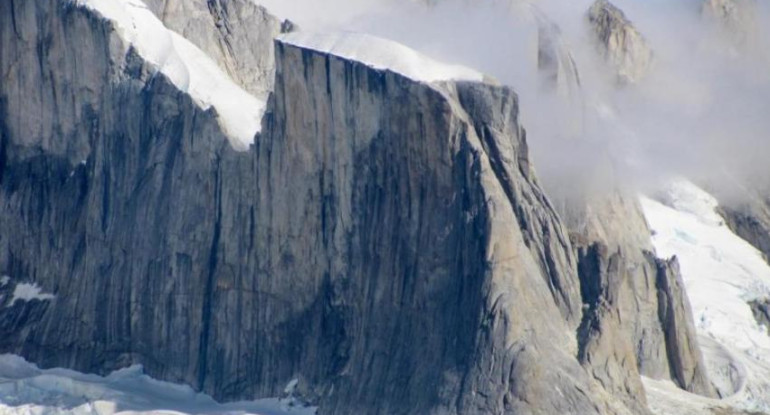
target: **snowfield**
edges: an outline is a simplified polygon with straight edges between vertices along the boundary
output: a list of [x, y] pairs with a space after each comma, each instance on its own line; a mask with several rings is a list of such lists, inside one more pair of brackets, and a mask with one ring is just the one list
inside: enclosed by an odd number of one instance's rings
[[360, 62], [375, 69], [387, 69], [417, 81], [426, 82], [434, 82], [450, 80], [484, 81], [484, 75], [478, 71], [462, 66], [443, 63], [427, 57], [408, 47], [393, 41], [362, 33], [346, 32], [321, 32], [299, 31], [281, 35], [277, 39], [283, 43], [309, 49]]
[[166, 28], [162, 22], [139, 0], [74, 0], [75, 4], [89, 8], [113, 22], [121, 38], [134, 47], [145, 60], [154, 65], [180, 90], [189, 94], [201, 109], [213, 108], [217, 111], [219, 123], [235, 150], [247, 150], [261, 126], [261, 120], [266, 104], [264, 97], [255, 97], [236, 84], [203, 52], [182, 36]]
[[770, 268], [758, 250], [730, 231], [716, 211], [718, 203], [715, 198], [688, 181], [676, 179], [655, 199], [641, 197], [642, 208], [653, 232], [653, 243], [659, 257], [677, 256], [680, 264], [682, 276], [691, 305], [699, 339], [711, 380], [725, 400], [710, 400], [692, 395], [659, 381], [645, 380], [652, 406], [660, 413], [676, 414], [699, 413], [697, 408], [728, 405], [747, 410], [770, 411], [770, 337], [765, 329], [754, 320], [748, 301], [770, 296]]
[[[71, 370], [59, 369], [42, 370], [16, 355], [0, 355], [0, 415], [40, 415], [59, 414], [82, 415], [110, 415], [114, 414], [129, 415], [213, 414], [232, 415], [311, 415], [316, 413], [316, 408], [299, 406], [296, 401], [289, 397], [282, 399], [264, 399], [251, 402], [242, 402], [219, 404], [207, 395], [196, 393], [189, 387], [155, 380], [143, 374], [142, 366], [134, 366], [114, 372], [105, 377], [83, 374]], [[289, 395], [296, 382], [286, 386]]]

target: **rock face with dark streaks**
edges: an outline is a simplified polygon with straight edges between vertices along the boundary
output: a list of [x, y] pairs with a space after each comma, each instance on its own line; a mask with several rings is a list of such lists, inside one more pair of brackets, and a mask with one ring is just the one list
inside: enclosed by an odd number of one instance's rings
[[599, 50], [610, 65], [618, 80], [622, 84], [639, 82], [649, 70], [653, 63], [653, 54], [642, 35], [627, 18], [622, 10], [606, 0], [596, 0], [588, 11], [588, 21], [599, 45]]
[[692, 319], [675, 260], [662, 261], [650, 254], [649, 230], [633, 197], [617, 192], [606, 199], [569, 201], [554, 207], [541, 188], [529, 157], [525, 130], [520, 126], [518, 96], [508, 87], [473, 81], [426, 82], [272, 37], [287, 27], [261, 9], [243, 0], [149, 2], [154, 13], [213, 57], [237, 81], [256, 95], [271, 91], [261, 130], [247, 151], [234, 151], [218, 124], [215, 109], [203, 110], [126, 42], [110, 22], [71, 2], [56, 0], [8, 0], [0, 4], [0, 269], [0, 316], [0, 352], [17, 353], [38, 364], [102, 373], [140, 362], [151, 376], [188, 384], [221, 400], [278, 396], [296, 378], [296, 395], [328, 414], [473, 414], [477, 413], [572, 414], [648, 414], [640, 375], [669, 379], [690, 391], [712, 396], [694, 336]]
[[[589, 373], [606, 389], [639, 414], [647, 411], [645, 394], [640, 375], [656, 379], [670, 379], [683, 389], [707, 396], [715, 396], [715, 392], [708, 379], [696, 336], [689, 305], [675, 262], [663, 261], [655, 257], [650, 237], [651, 233], [643, 215], [636, 196], [617, 185], [617, 163], [613, 163], [611, 154], [600, 148], [596, 150], [596, 164], [579, 173], [587, 177], [601, 177], [603, 184], [586, 184], [591, 179], [576, 179], [569, 189], [551, 188], [558, 212], [569, 231], [573, 246], [577, 254], [582, 297], [585, 311], [578, 333], [579, 350], [578, 357]], [[624, 84], [636, 82], [648, 71], [652, 55], [643, 38], [620, 9], [604, 0], [597, 0], [589, 10], [588, 21], [597, 38], [599, 49], [612, 66], [616, 76]], [[540, 68], [553, 73], [553, 65], [546, 65]]]
[[235, 152], [218, 127], [214, 110], [201, 110], [121, 40], [110, 23], [71, 3], [52, 0], [11, 0], [0, 4], [3, 82], [0, 86], [0, 271], [11, 277], [2, 287], [5, 293], [29, 283], [54, 296], [0, 304], [0, 350], [21, 355], [43, 366], [61, 366], [101, 373], [138, 362], [154, 377], [189, 384], [220, 399], [278, 396], [291, 379], [299, 379], [297, 393], [326, 413], [621, 413], [623, 409], [579, 365], [574, 333], [581, 319], [579, 282], [572, 248], [558, 217], [538, 185], [530, 165], [524, 132], [518, 123], [518, 99], [509, 88], [474, 82], [422, 83], [350, 60], [277, 42], [275, 85], [260, 134], [249, 151]]
[[755, 319], [759, 325], [764, 326], [770, 336], [770, 300], [766, 298], [764, 299], [758, 299], [749, 301], [749, 306], [751, 307], [752, 313]]
[[[634, 362], [640, 374], [657, 379], [670, 379], [686, 390], [707, 396], [716, 396], [709, 381], [698, 345], [690, 308], [675, 262], [668, 262], [655, 258], [650, 241], [650, 232], [636, 198], [619, 191], [587, 201], [572, 200], [565, 205], [563, 217], [572, 233], [572, 240], [579, 254], [579, 265], [583, 302], [589, 305], [579, 336], [583, 358], [603, 384], [615, 383], [619, 391], [625, 391], [632, 397], [644, 395], [636, 381], [626, 379], [621, 375], [636, 376], [627, 366]], [[616, 357], [616, 367], [603, 363], [597, 368], [595, 362], [604, 362], [607, 355]]]
[[723, 198], [719, 207], [719, 213], [725, 220], [726, 225], [736, 234], [751, 244], [764, 254], [765, 260], [770, 262], [770, 197], [762, 196], [762, 194], [770, 194], [767, 190], [759, 191], [747, 190], [740, 199], [732, 198]]
[[218, 63], [221, 68], [237, 83], [246, 90], [257, 96], [266, 96], [272, 89], [274, 74], [273, 38], [283, 32], [290, 31], [291, 25], [274, 17], [263, 7], [250, 0], [146, 0], [147, 7], [170, 29], [176, 31], [197, 46]]

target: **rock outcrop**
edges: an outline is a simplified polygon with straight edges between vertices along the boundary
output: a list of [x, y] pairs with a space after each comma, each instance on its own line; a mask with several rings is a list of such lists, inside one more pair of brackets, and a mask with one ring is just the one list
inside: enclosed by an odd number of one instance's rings
[[72, 3], [55, 0], [11, 0], [0, 3], [0, 162], [0, 271], [10, 277], [1, 289], [9, 291], [24, 283], [37, 285], [52, 297], [0, 304], [0, 351], [19, 354], [45, 367], [60, 366], [101, 373], [138, 362], [154, 377], [189, 384], [220, 399], [279, 396], [287, 383], [297, 378], [297, 395], [320, 406], [321, 413], [465, 413], [602, 414], [625, 413], [627, 408], [607, 394], [578, 363], [575, 332], [582, 319], [576, 259], [562, 224], [538, 184], [530, 164], [524, 131], [518, 123], [518, 97], [506, 87], [474, 82], [423, 83], [351, 60], [278, 42], [275, 47], [276, 75], [262, 130], [249, 151], [235, 152], [220, 130], [214, 110], [202, 110], [146, 62], [117, 35], [111, 23]]
[[280, 33], [292, 30], [292, 24], [287, 21], [282, 21], [272, 15], [263, 7], [250, 0], [145, 0], [147, 5], [169, 29], [177, 32], [197, 46], [218, 63], [223, 70], [239, 85], [256, 96], [263, 97], [271, 91], [274, 77], [274, 63], [273, 38]]
[[766, 261], [770, 262], [770, 197], [762, 197], [761, 193], [770, 194], [766, 191], [748, 191], [738, 197], [723, 198], [720, 202], [719, 213], [725, 220], [726, 225], [736, 234], [751, 244], [763, 254]]
[[596, 0], [588, 11], [588, 20], [599, 46], [599, 50], [610, 65], [619, 83], [624, 84], [635, 83], [642, 79], [649, 71], [653, 63], [653, 54], [645, 39], [621, 10], [606, 0]]
[[651, 245], [649, 229], [636, 199], [618, 190], [603, 197], [592, 197], [590, 201], [571, 200], [562, 207], [563, 215], [578, 253], [583, 302], [589, 306], [579, 336], [581, 347], [581, 357], [593, 373], [605, 386], [613, 384], [618, 393], [625, 393], [627, 401], [643, 395], [636, 372], [627, 368], [635, 364], [639, 374], [658, 379], [670, 379], [684, 389], [706, 396], [716, 396], [709, 381], [698, 345], [690, 308], [675, 262], [658, 260]]
[[755, 319], [759, 325], [764, 326], [770, 336], [770, 299], [764, 298], [766, 299], [758, 299], [749, 301], [749, 306], [751, 307], [752, 313]]
[[[569, 189], [559, 188], [550, 189], [559, 213], [569, 231], [573, 246], [577, 253], [583, 303], [586, 309], [578, 334], [579, 358], [591, 375], [609, 391], [638, 413], [646, 412], [646, 398], [640, 375], [658, 379], [670, 379], [684, 389], [707, 396], [716, 396], [708, 378], [697, 341], [689, 305], [681, 283], [676, 264], [655, 258], [649, 229], [635, 195], [620, 189], [616, 175], [617, 166], [611, 155], [599, 149], [594, 166], [579, 173], [587, 177], [601, 177], [603, 180], [577, 179]], [[599, 49], [612, 65], [621, 84], [636, 82], [647, 72], [652, 61], [652, 53], [639, 33], [621, 11], [604, 0], [597, 0], [589, 10], [589, 23], [599, 42]], [[553, 72], [553, 65], [546, 65], [540, 69]]]
[[604, 388], [620, 398], [638, 414], [648, 413], [646, 395], [641, 381], [633, 339], [629, 337], [621, 319], [620, 306], [621, 286], [625, 281], [621, 278], [623, 261], [620, 252], [610, 254], [606, 246], [599, 243], [578, 248], [579, 269], [583, 282], [581, 287], [583, 300], [587, 307], [584, 313], [584, 320], [578, 332], [579, 346], [578, 358], [584, 363], [590, 374], [602, 384]]
[[745, 49], [751, 46], [757, 34], [757, 20], [756, 22], [757, 5], [755, 0], [704, 0], [702, 6], [702, 14], [707, 18], [715, 22], [723, 33], [726, 34], [733, 46], [738, 49]]

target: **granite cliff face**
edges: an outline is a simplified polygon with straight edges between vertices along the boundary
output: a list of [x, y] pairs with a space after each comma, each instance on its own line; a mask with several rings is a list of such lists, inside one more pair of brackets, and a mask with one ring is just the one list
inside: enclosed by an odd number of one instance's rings
[[328, 55], [278, 43], [276, 81], [261, 134], [248, 152], [235, 152], [219, 130], [212, 110], [203, 112], [120, 40], [110, 23], [75, 5], [51, 0], [13, 1], [1, 5], [4, 81], [2, 88], [2, 205], [0, 264], [11, 280], [3, 288], [7, 294], [23, 283], [35, 283], [55, 298], [13, 302], [5, 295], [0, 316], [0, 347], [42, 364], [102, 373], [131, 363], [143, 363], [151, 375], [190, 384], [223, 399], [279, 395], [290, 379], [299, 379], [298, 392], [328, 413], [468, 413], [473, 412], [598, 413], [609, 404], [577, 363], [572, 334], [580, 319], [579, 288], [569, 241], [531, 172], [515, 94], [503, 87], [477, 83], [424, 84]]
[[[675, 380], [683, 388], [708, 395], [710, 386], [700, 364], [689, 311], [674, 262], [660, 261], [644, 251], [650, 233], [625, 200], [611, 201], [589, 211], [560, 208], [564, 222], [540, 187], [530, 161], [516, 94], [508, 87], [470, 81], [420, 82], [393, 72], [277, 40], [264, 50], [242, 50], [280, 31], [280, 25], [260, 8], [235, 2], [180, 3], [152, 2], [153, 11], [184, 34], [186, 7], [195, 7], [202, 23], [231, 12], [255, 27], [242, 45], [234, 28], [226, 33], [204, 30], [196, 43], [253, 93], [272, 88], [261, 130], [247, 151], [234, 151], [219, 126], [215, 109], [203, 110], [122, 40], [112, 24], [84, 8], [57, 0], [7, 0], [0, 7], [0, 189], [0, 272], [10, 278], [0, 286], [0, 351], [17, 353], [45, 367], [60, 366], [101, 373], [140, 362], [152, 376], [188, 384], [222, 399], [279, 396], [291, 380], [298, 379], [296, 394], [326, 413], [470, 413], [597, 414], [647, 413], [638, 373]], [[13, 302], [16, 289], [31, 283], [53, 296]], [[593, 225], [575, 231], [585, 218]]]
[[709, 381], [697, 342], [692, 315], [675, 260], [665, 261], [656, 258], [649, 238], [650, 232], [636, 200], [620, 191], [582, 204], [574, 200], [566, 206], [564, 216], [578, 254], [583, 302], [589, 305], [580, 333], [582, 358], [591, 368], [592, 373], [605, 384], [620, 384], [619, 389], [633, 399], [644, 394], [633, 370], [625, 366], [636, 366], [640, 374], [656, 379], [670, 379], [683, 389], [707, 396], [716, 396]]
[[642, 35], [626, 17], [623, 11], [618, 8], [607, 0], [596, 0], [588, 11], [588, 20], [599, 45], [600, 52], [610, 65], [620, 84], [637, 82], [648, 72], [654, 61], [652, 52]]
[[184, 36], [217, 62], [224, 71], [237, 83], [256, 96], [265, 96], [271, 91], [274, 78], [274, 66], [273, 39], [276, 35], [292, 30], [293, 25], [287, 21], [283, 22], [268, 13], [265, 8], [247, 0], [146, 0], [146, 5], [170, 29]]
[[[709, 381], [698, 345], [690, 309], [675, 260], [667, 261], [656, 258], [650, 239], [651, 232], [645, 220], [636, 195], [622, 189], [616, 171], [620, 165], [606, 149], [595, 148], [596, 162], [579, 173], [587, 177], [601, 177], [606, 184], [596, 186], [579, 179], [568, 189], [551, 189], [559, 215], [568, 229], [577, 256], [583, 303], [587, 306], [578, 334], [580, 360], [594, 378], [638, 413], [646, 412], [646, 397], [639, 375], [657, 379], [670, 379], [683, 389], [707, 396], [715, 396], [715, 392]], [[652, 55], [643, 38], [620, 9], [606, 1], [600, 0], [594, 3], [588, 13], [589, 28], [597, 37], [597, 45], [602, 55], [607, 57], [615, 76], [626, 85], [636, 82], [649, 70]], [[540, 68], [552, 73], [553, 65]], [[585, 186], [576, 192], [573, 187]]]

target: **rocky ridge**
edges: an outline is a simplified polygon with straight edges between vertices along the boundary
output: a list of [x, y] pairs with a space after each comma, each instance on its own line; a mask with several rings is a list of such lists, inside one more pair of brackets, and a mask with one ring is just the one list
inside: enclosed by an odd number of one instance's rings
[[[220, 399], [278, 396], [290, 380], [298, 378], [297, 393], [326, 413], [468, 413], [473, 412], [610, 413], [615, 404], [591, 381], [575, 359], [574, 331], [580, 320], [579, 287], [569, 240], [531, 171], [516, 96], [509, 88], [481, 83], [448, 82], [431, 86], [335, 56], [277, 42], [276, 79], [261, 134], [250, 151], [235, 152], [219, 129], [213, 110], [203, 111], [123, 42], [109, 22], [72, 3], [50, 0], [10, 1], [1, 6], [4, 81], [0, 94], [2, 114], [0, 264], [10, 278], [3, 292], [31, 282], [55, 297], [9, 303], [5, 295], [0, 313], [0, 347], [41, 364], [101, 373], [140, 362], [152, 376], [192, 385]], [[39, 123], [28, 123], [27, 98], [34, 97]]]
[[654, 61], [653, 53], [642, 35], [627, 18], [622, 10], [618, 8], [607, 0], [596, 0], [590, 8], [587, 15], [590, 26], [600, 46], [599, 51], [609, 63], [621, 84], [639, 82], [650, 69]]
[[273, 16], [263, 7], [249, 0], [145, 0], [147, 7], [170, 29], [180, 34], [197, 46], [218, 63], [223, 70], [230, 75], [233, 80], [255, 96], [264, 97], [273, 89], [274, 67], [273, 38], [278, 34], [287, 32], [293, 29], [293, 24], [288, 21], [282, 21]]
[[[665, 261], [655, 257], [650, 238], [651, 234], [635, 195], [620, 189], [615, 180], [617, 166], [609, 153], [600, 153], [591, 172], [580, 172], [585, 175], [607, 178], [608, 186], [598, 189], [585, 189], [581, 192], [553, 190], [558, 212], [569, 230], [572, 243], [577, 253], [583, 302], [587, 307], [578, 335], [580, 349], [579, 358], [597, 380], [639, 412], [646, 411], [645, 393], [639, 375], [657, 379], [670, 379], [683, 389], [707, 396], [715, 396], [716, 392], [710, 383], [697, 342], [693, 320], [675, 260]], [[588, 12], [590, 26], [597, 36], [599, 49], [615, 66], [617, 76], [626, 84], [636, 82], [649, 70], [652, 54], [641, 36], [621, 10], [604, 0], [597, 0]]]
[[[35, 283], [55, 297], [12, 303], [6, 294], [0, 302], [0, 348], [48, 366], [62, 366], [100, 373], [139, 362], [154, 376], [191, 385], [223, 399], [277, 396], [292, 379], [298, 379], [297, 393], [326, 413], [647, 413], [638, 374], [672, 379], [688, 390], [711, 394], [701, 363], [675, 262], [657, 260], [649, 251], [649, 232], [635, 205], [620, 195], [604, 203], [555, 208], [541, 189], [529, 159], [525, 132], [519, 123], [518, 97], [509, 88], [482, 82], [425, 83], [330, 54], [278, 41], [263, 49], [243, 52], [207, 22], [197, 43], [253, 92], [273, 88], [262, 129], [249, 152], [234, 152], [215, 121], [215, 112], [202, 110], [125, 44], [110, 23], [73, 4], [52, 0], [10, 1], [0, 6], [0, 65], [6, 81], [0, 88], [0, 200], [6, 213], [0, 216], [0, 268], [11, 278], [0, 289], [4, 295], [24, 283]], [[202, 22], [230, 7], [245, 7], [246, 21], [261, 13], [237, 2], [215, 2], [186, 4], [168, 1], [151, 5], [168, 25], [184, 33], [184, 7], [194, 5]], [[276, 32], [276, 19], [257, 17], [258, 44]], [[272, 74], [275, 65], [275, 84], [248, 83]]]

